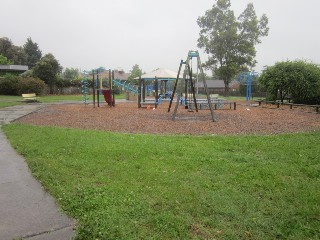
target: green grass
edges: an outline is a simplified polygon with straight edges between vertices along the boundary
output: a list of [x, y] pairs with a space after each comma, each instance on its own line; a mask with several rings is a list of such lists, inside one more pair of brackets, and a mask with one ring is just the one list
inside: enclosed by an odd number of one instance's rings
[[[46, 96], [41, 96], [40, 101], [46, 103], [54, 102], [65, 101], [82, 101], [83, 98], [82, 95], [44, 95]], [[115, 99], [121, 99], [125, 98], [123, 93], [118, 95], [115, 95]], [[93, 100], [93, 96], [92, 95], [88, 95], [89, 99], [89, 101], [91, 101]]]
[[0, 102], [0, 108], [10, 107], [11, 106], [19, 105], [22, 103], [16, 102]]
[[[43, 103], [51, 103], [63, 101], [82, 101], [82, 95], [43, 95], [45, 96], [40, 96], [39, 101]], [[20, 96], [14, 96], [0, 95], [0, 108], [2, 108], [10, 106], [25, 104], [22, 97]], [[125, 98], [125, 94], [118, 94], [114, 96], [117, 99], [123, 99]], [[92, 101], [93, 98], [92, 95], [89, 95], [89, 101]]]
[[10, 124], [2, 127], [12, 144], [26, 159], [33, 173], [50, 193], [54, 195], [62, 208], [78, 220], [77, 239], [320, 239], [320, 233], [320, 132], [271, 136], [164, 136], [111, 133], [94, 131]]
[[12, 106], [23, 104], [21, 102], [22, 98], [17, 96], [12, 96], [0, 95], [0, 108], [2, 108]]

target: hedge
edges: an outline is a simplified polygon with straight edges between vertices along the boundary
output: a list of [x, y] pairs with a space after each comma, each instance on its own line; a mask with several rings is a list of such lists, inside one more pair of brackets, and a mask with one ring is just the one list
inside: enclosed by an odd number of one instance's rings
[[6, 75], [2, 78], [0, 78], [0, 95], [20, 95], [24, 93], [34, 93], [38, 95], [42, 95], [43, 92], [46, 86], [46, 85], [43, 81], [38, 78], [29, 77], [25, 77], [9, 75]]

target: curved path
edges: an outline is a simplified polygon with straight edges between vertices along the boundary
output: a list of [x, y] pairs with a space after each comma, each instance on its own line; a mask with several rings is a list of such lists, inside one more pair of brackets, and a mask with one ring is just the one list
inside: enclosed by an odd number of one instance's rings
[[[0, 240], [6, 240], [19, 239], [38, 240], [42, 239], [51, 240], [64, 240], [71, 239], [74, 235], [75, 221], [71, 219], [60, 211], [53, 197], [46, 192], [38, 181], [33, 178], [24, 158], [17, 154], [15, 150], [10, 145], [6, 137], [2, 132], [0, 127], [0, 218]], [[8, 123], [16, 119], [31, 113], [39, 109], [44, 106], [40, 104], [27, 104], [0, 109], [0, 125]]]

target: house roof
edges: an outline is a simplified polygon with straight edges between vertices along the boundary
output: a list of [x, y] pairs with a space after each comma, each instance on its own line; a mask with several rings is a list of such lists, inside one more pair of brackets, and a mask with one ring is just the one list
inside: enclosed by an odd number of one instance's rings
[[123, 80], [128, 80], [129, 75], [131, 74], [127, 73], [123, 72], [125, 71], [114, 71], [114, 79]]
[[28, 66], [24, 65], [0, 65], [0, 72], [24, 72], [28, 70]]
[[[114, 79], [121, 80], [128, 80], [129, 75], [131, 74], [127, 73], [123, 72], [125, 71], [114, 70]], [[99, 72], [99, 78], [104, 78], [109, 79], [109, 70], [107, 70], [103, 72]]]

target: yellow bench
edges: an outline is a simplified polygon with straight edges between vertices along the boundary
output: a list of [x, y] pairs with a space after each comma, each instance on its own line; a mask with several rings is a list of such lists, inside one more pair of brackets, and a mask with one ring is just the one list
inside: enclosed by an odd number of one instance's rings
[[24, 101], [29, 102], [38, 102], [39, 97], [37, 97], [35, 93], [32, 93], [28, 94], [22, 94], [22, 96], [24, 100]]
[[210, 94], [210, 99], [214, 99], [215, 100], [219, 98], [219, 94]]

